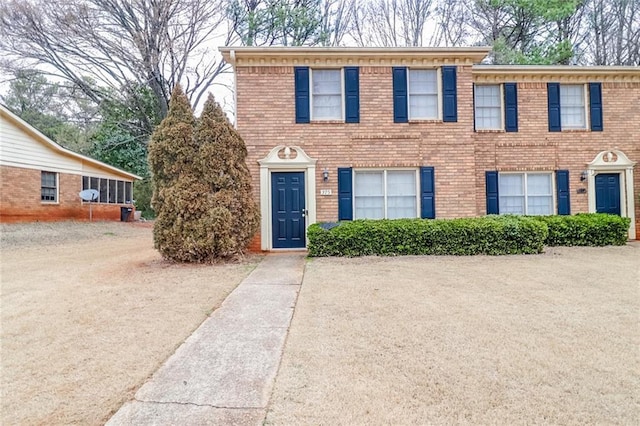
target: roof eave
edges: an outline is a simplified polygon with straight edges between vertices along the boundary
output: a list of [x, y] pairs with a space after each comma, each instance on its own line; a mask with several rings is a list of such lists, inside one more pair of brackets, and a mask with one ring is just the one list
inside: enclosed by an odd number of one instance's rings
[[127, 176], [133, 179], [142, 180], [142, 177], [125, 171], [97, 160], [85, 156], [74, 152], [65, 148], [53, 141], [45, 135], [15, 114], [2, 104], [0, 104], [0, 113], [6, 116], [17, 125], [25, 131], [33, 135], [42, 142], [61, 154], [70, 157], [83, 161], [85, 161], [97, 167], [105, 169], [117, 174]]

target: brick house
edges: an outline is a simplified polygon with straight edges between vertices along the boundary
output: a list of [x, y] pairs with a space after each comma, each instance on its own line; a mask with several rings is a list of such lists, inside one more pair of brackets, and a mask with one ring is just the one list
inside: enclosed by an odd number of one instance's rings
[[[91, 213], [94, 220], [121, 220], [122, 208], [132, 209], [133, 182], [140, 177], [68, 150], [54, 142], [14, 114], [4, 106], [0, 105], [0, 222], [50, 221], [71, 219], [80, 220], [88, 220]], [[98, 191], [98, 198], [93, 202], [83, 202], [78, 193], [86, 189], [94, 189]]]
[[236, 125], [247, 146], [256, 199], [260, 200], [262, 222], [260, 235], [255, 242], [262, 250], [305, 247], [305, 229], [311, 222], [394, 217], [452, 218], [496, 214], [574, 214], [580, 212], [608, 212], [632, 218], [629, 237], [635, 240], [640, 218], [640, 174], [633, 168], [640, 158], [640, 68], [634, 67], [516, 66], [480, 65], [489, 48], [282, 48], [224, 47], [220, 51], [235, 70]]

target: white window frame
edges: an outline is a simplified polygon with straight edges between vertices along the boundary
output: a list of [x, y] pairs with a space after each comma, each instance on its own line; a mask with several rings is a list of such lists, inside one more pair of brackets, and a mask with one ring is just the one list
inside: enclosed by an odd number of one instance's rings
[[[584, 83], [560, 83], [559, 95], [560, 97], [560, 113], [561, 131], [564, 130], [572, 131], [575, 130], [588, 130], [590, 126], [589, 106], [590, 102], [588, 91], [588, 85]], [[562, 108], [563, 110], [561, 90], [562, 86], [582, 86], [584, 115], [585, 119], [584, 127], [567, 126], [563, 123], [562, 116]]]
[[[528, 210], [528, 188], [527, 175], [549, 175], [551, 178], [550, 185], [551, 183], [551, 194], [552, 200], [551, 211], [550, 215], [556, 214], [557, 210], [557, 191], [556, 187], [555, 174], [554, 172], [540, 171], [518, 171], [516, 172], [498, 172], [498, 188], [500, 188], [500, 179], [501, 175], [523, 175], [524, 177], [523, 186], [524, 184], [524, 193], [523, 195], [525, 203], [524, 204], [524, 213], [521, 215], [529, 215]], [[500, 211], [500, 202], [499, 205], [499, 215], [508, 214], [516, 214], [514, 213], [504, 213]], [[498, 197], [500, 200], [500, 195]]]
[[384, 217], [382, 219], [388, 219], [387, 182], [387, 171], [411, 171], [415, 172], [416, 205], [415, 218], [420, 218], [420, 194], [421, 194], [419, 169], [413, 168], [359, 168], [357, 169], [353, 169], [352, 174], [353, 177], [352, 182], [352, 207], [354, 220], [363, 219], [356, 216], [356, 174], [366, 172], [383, 172], [383, 213]]
[[[46, 204], [59, 204], [59, 191], [60, 187], [59, 182], [59, 173], [57, 172], [53, 172], [45, 170], [41, 170], [41, 203]], [[42, 174], [45, 173], [49, 173], [54, 175], [55, 177], [55, 199], [53, 200], [42, 200], [42, 189], [45, 188], [42, 184]], [[45, 187], [48, 188], [52, 188], [50, 187]]]
[[[430, 121], [437, 120], [442, 121], [443, 108], [442, 107], [442, 81], [441, 68], [426, 68], [410, 67], [406, 69], [407, 91], [407, 105], [408, 121]], [[436, 117], [425, 118], [423, 117], [412, 117], [410, 105], [410, 99], [411, 95], [410, 90], [410, 70], [423, 70], [436, 71], [437, 97], [437, 105], [436, 103], [437, 112]]]
[[505, 131], [505, 114], [504, 91], [504, 84], [488, 84], [477, 84], [473, 83], [476, 88], [482, 86], [499, 86], [500, 117], [500, 127], [496, 128], [477, 128], [477, 118], [476, 114], [477, 110], [477, 103], [475, 98], [477, 91], [474, 90], [474, 122], [476, 127], [476, 131], [482, 132], [483, 131]]
[[[310, 68], [309, 89], [310, 105], [310, 121], [320, 122], [343, 121], [345, 120], [345, 93], [344, 68], [326, 67], [319, 67], [317, 68]], [[318, 119], [313, 116], [314, 107], [313, 92], [313, 76], [314, 70], [330, 70], [339, 71], [340, 75], [340, 84], [341, 100], [340, 117], [327, 119], [325, 118]]]

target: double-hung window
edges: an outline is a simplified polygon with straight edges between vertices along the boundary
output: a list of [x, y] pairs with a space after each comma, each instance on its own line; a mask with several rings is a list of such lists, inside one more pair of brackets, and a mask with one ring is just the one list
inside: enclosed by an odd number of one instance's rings
[[408, 69], [408, 104], [409, 119], [438, 119], [439, 115], [438, 74], [437, 70], [421, 69]]
[[41, 171], [41, 201], [48, 202], [58, 202], [58, 174], [54, 172]]
[[476, 85], [474, 92], [475, 118], [475, 125], [477, 130], [499, 130], [503, 129], [503, 113], [502, 92], [501, 85]]
[[499, 204], [500, 214], [548, 215], [552, 215], [554, 211], [553, 188], [553, 181], [551, 173], [499, 173]]
[[418, 200], [417, 191], [417, 170], [363, 170], [354, 172], [354, 219], [384, 219], [413, 218], [418, 216], [417, 204]]
[[343, 120], [343, 94], [342, 69], [311, 69], [311, 104], [312, 106], [311, 119], [319, 121], [324, 120]]
[[563, 84], [555, 82], [548, 82], [547, 87], [548, 120], [549, 132], [560, 132], [564, 130], [580, 130], [603, 131], [604, 125], [602, 84], [598, 82], [591, 82], [584, 84]]
[[569, 84], [560, 84], [560, 112], [562, 127], [564, 129], [587, 129], [586, 116], [585, 91], [585, 86], [581, 84], [577, 85]]

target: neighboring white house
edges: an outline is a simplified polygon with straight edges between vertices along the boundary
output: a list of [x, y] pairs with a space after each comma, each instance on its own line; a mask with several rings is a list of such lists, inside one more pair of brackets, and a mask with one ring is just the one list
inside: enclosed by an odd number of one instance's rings
[[[0, 104], [0, 222], [41, 221], [64, 220], [68, 219], [85, 220], [89, 219], [89, 203], [95, 220], [121, 220], [121, 213], [131, 211], [133, 198], [133, 182], [141, 177], [71, 151], [59, 145], [17, 116], [4, 106]], [[85, 189], [95, 189], [100, 192], [98, 199], [91, 203], [82, 201], [78, 193]]]

